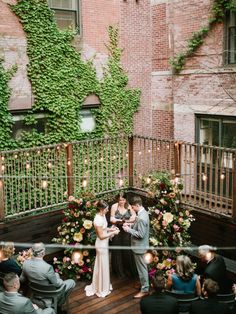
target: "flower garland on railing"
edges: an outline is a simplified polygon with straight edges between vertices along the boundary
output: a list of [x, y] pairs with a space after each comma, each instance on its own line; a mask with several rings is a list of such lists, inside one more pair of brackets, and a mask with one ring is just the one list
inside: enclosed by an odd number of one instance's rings
[[150, 276], [159, 271], [167, 275], [174, 271], [176, 257], [181, 251], [181, 247], [185, 246], [189, 246], [190, 242], [189, 227], [194, 219], [189, 210], [182, 207], [180, 202], [181, 196], [181, 192], [183, 188], [183, 184], [180, 178], [176, 177], [172, 179], [170, 174], [164, 173], [152, 173], [154, 174], [149, 174], [143, 182], [150, 195], [154, 200], [155, 206], [149, 208], [150, 218], [150, 246], [157, 247], [150, 252], [152, 255], [152, 259], [150, 265]]
[[87, 193], [87, 194], [80, 198], [75, 198], [74, 196], [70, 196], [68, 200], [69, 201], [67, 209], [64, 212], [64, 217], [61, 225], [57, 228], [58, 232], [58, 236], [51, 241], [65, 245], [71, 245], [71, 248], [66, 249], [64, 252], [64, 257], [60, 259], [61, 258], [54, 257], [54, 261], [55, 271], [59, 273], [67, 278], [82, 279], [90, 280], [92, 276], [94, 260], [95, 260], [95, 251], [93, 250], [75, 249], [72, 247], [78, 244], [90, 245], [94, 245], [96, 236], [93, 226], [93, 221], [96, 211], [96, 202], [92, 202], [89, 200], [94, 199], [93, 195]]

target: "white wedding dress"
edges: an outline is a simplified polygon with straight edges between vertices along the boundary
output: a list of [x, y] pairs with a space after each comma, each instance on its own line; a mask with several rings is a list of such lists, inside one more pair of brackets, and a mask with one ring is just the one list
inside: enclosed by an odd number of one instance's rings
[[[96, 256], [94, 268], [93, 272], [93, 276], [91, 285], [85, 286], [86, 296], [91, 296], [95, 294], [99, 297], [104, 297], [111, 293], [112, 287], [110, 283], [109, 257], [108, 244], [110, 238], [100, 240], [98, 236], [95, 243], [96, 251]], [[103, 228], [103, 232], [107, 235], [107, 222], [106, 217], [99, 214], [97, 214], [94, 219], [94, 226], [98, 226]]]

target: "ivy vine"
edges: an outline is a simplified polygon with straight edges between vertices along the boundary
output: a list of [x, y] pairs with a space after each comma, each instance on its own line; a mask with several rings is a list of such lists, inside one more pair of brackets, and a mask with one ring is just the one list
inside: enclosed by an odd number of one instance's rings
[[[91, 60], [86, 62], [82, 61], [80, 53], [74, 48], [72, 43], [75, 33], [69, 30], [63, 31], [59, 30], [56, 24], [53, 11], [49, 8], [46, 0], [18, 0], [17, 4], [11, 6], [12, 11], [19, 17], [27, 37], [27, 53], [29, 58], [28, 75], [31, 83], [34, 100], [31, 111], [26, 117], [24, 123], [33, 129], [29, 132], [23, 132], [20, 140], [14, 142], [11, 138], [11, 123], [5, 118], [8, 122], [1, 125], [4, 130], [3, 134], [9, 133], [9, 140], [0, 140], [0, 148], [2, 142], [5, 149], [15, 147], [29, 147], [78, 140], [85, 138], [109, 136], [113, 136], [121, 133], [126, 135], [132, 132], [134, 113], [137, 109], [140, 101], [140, 90], [128, 88], [128, 76], [122, 68], [121, 63], [121, 50], [118, 46], [118, 29], [109, 26], [109, 42], [107, 46], [109, 54], [108, 64], [104, 71], [104, 78], [99, 81], [96, 76], [96, 71]], [[80, 127], [80, 114], [81, 104], [89, 94], [97, 94], [102, 104], [94, 113], [96, 121], [96, 130], [91, 133], [82, 133]], [[45, 134], [37, 133], [35, 114], [43, 112], [46, 117]], [[2, 88], [8, 97], [4, 99], [6, 112], [9, 99], [9, 91], [5, 81], [0, 83]]]
[[170, 59], [169, 62], [171, 64], [173, 72], [177, 74], [182, 70], [185, 64], [187, 58], [192, 56], [197, 49], [203, 44], [204, 40], [204, 39], [215, 24], [218, 23], [222, 22], [225, 14], [226, 10], [232, 10], [236, 11], [236, 1], [234, 0], [214, 0], [214, 2], [212, 8], [212, 12], [211, 16], [208, 21], [208, 25], [207, 26], [203, 26], [199, 31], [193, 33], [191, 37], [187, 40], [187, 49], [183, 52], [181, 52], [175, 56], [176, 57]]
[[1, 120], [0, 127], [0, 149], [5, 149], [6, 147], [6, 143], [8, 143], [8, 145], [12, 147], [14, 146], [14, 142], [11, 136], [13, 122], [12, 117], [8, 109], [8, 104], [10, 96], [10, 88], [8, 87], [8, 83], [9, 81], [16, 71], [17, 68], [14, 66], [9, 70], [5, 70], [3, 66], [3, 59], [0, 59], [0, 122]]

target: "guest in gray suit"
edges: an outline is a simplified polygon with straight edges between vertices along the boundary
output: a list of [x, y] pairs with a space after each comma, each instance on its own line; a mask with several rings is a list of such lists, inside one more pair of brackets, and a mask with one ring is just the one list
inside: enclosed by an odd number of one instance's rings
[[32, 314], [55, 314], [54, 310], [52, 308], [48, 308], [43, 310], [39, 308], [38, 307], [38, 306], [32, 303], [31, 300], [21, 295], [18, 291], [20, 287], [20, 281], [18, 275], [14, 273], [9, 273], [5, 275], [4, 280], [3, 282], [6, 290], [5, 292], [0, 293], [0, 313], [3, 314], [27, 314], [25, 313]]
[[136, 298], [141, 298], [144, 296], [149, 294], [149, 285], [148, 270], [147, 265], [145, 262], [144, 256], [146, 249], [149, 245], [149, 215], [142, 205], [142, 201], [139, 196], [135, 196], [130, 202], [131, 207], [137, 214], [135, 222], [132, 224], [125, 223], [123, 226], [123, 230], [131, 234], [131, 246], [134, 247], [133, 250], [136, 265], [141, 285], [141, 291], [133, 297]]
[[[58, 293], [58, 305], [60, 306], [65, 303], [67, 296], [75, 286], [75, 280], [69, 279], [64, 281], [60, 278], [58, 273], [56, 273], [51, 265], [44, 261], [43, 258], [45, 255], [45, 247], [43, 243], [35, 243], [32, 247], [33, 257], [30, 259], [24, 261], [23, 266], [22, 273], [20, 277], [20, 281], [23, 282], [28, 281], [46, 285], [50, 283], [54, 285], [56, 288], [60, 288], [63, 285], [65, 285], [65, 291], [62, 295]], [[44, 300], [46, 304], [46, 306], [50, 306], [48, 300]]]

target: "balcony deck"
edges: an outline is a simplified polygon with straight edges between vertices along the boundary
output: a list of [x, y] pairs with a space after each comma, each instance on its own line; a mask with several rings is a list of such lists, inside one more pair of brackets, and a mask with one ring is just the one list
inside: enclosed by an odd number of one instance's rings
[[113, 290], [111, 294], [104, 298], [99, 298], [95, 296], [89, 297], [85, 297], [84, 287], [86, 284], [79, 281], [71, 294], [69, 298], [69, 306], [70, 314], [113, 314], [117, 313], [128, 314], [130, 313], [135, 314], [140, 314], [139, 300], [134, 299], [133, 296], [138, 292], [134, 287], [134, 280], [130, 280], [130, 278], [123, 279], [114, 277], [112, 279]]

